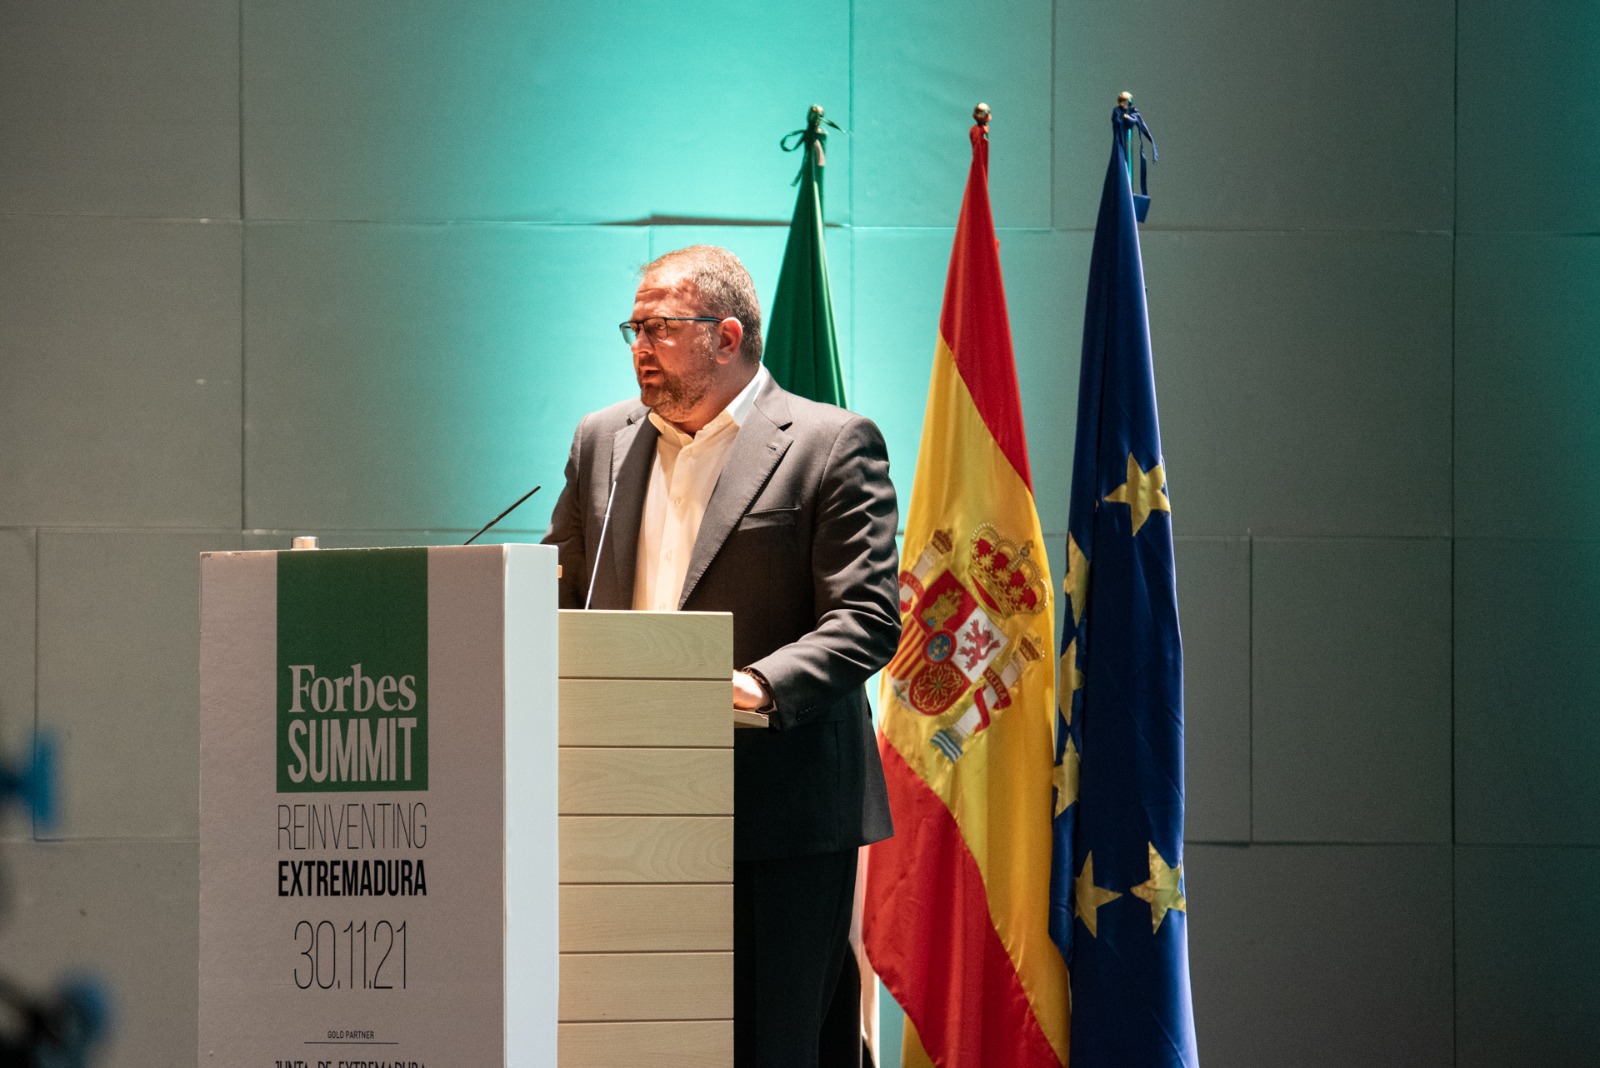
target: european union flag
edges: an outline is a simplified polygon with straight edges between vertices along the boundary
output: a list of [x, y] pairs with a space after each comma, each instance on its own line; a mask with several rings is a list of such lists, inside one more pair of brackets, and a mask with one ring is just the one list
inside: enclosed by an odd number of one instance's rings
[[1065, 589], [1071, 611], [1064, 613], [1060, 689], [1057, 753], [1051, 933], [1068, 961], [1072, 999], [1071, 1062], [1074, 1067], [1198, 1066], [1188, 972], [1182, 850], [1184, 826], [1182, 672], [1170, 506], [1160, 439], [1141, 256], [1125, 141], [1148, 133], [1128, 100], [1113, 115], [1114, 140], [1093, 245], [1085, 319]]

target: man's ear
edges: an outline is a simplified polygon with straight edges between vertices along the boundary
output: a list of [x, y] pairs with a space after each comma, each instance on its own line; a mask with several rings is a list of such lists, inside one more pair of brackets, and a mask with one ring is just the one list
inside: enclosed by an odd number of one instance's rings
[[719, 343], [716, 358], [719, 363], [730, 363], [740, 359], [744, 328], [740, 320], [732, 316], [721, 320], [717, 327]]

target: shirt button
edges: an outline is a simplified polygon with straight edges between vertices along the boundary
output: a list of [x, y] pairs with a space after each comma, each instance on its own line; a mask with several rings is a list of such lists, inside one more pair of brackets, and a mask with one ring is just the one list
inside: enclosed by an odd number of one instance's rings
[[672, 503], [676, 506], [681, 507], [683, 503], [683, 498], [680, 496], [674, 497]]
[[673, 557], [673, 551], [670, 549], [666, 549], [663, 554], [663, 558], [670, 561]]

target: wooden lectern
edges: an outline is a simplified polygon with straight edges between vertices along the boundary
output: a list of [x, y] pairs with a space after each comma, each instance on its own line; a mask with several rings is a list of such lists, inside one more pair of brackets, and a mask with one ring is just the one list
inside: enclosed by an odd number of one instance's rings
[[202, 556], [201, 745], [200, 1064], [333, 1068], [341, 1062], [401, 1065], [732, 1065], [732, 811], [731, 618], [725, 614], [557, 612], [554, 548], [495, 545], [453, 548], [222, 553]]
[[732, 1064], [733, 721], [730, 712], [731, 616], [721, 613], [562, 612], [561, 619], [560, 813], [561, 944], [560, 1065], [642, 1064], [693, 1067]]

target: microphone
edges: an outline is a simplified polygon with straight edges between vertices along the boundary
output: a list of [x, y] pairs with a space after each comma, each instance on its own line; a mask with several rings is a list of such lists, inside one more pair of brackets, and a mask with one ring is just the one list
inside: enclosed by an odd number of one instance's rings
[[613, 479], [603, 519], [602, 528], [598, 541], [596, 557], [591, 572], [591, 579], [584, 605], [586, 611], [590, 606], [606, 540], [613, 503], [618, 484], [617, 480]]
[[470, 545], [480, 536], [509, 514], [542, 488], [539, 484], [529, 491], [508, 507], [466, 541], [463, 545]]

